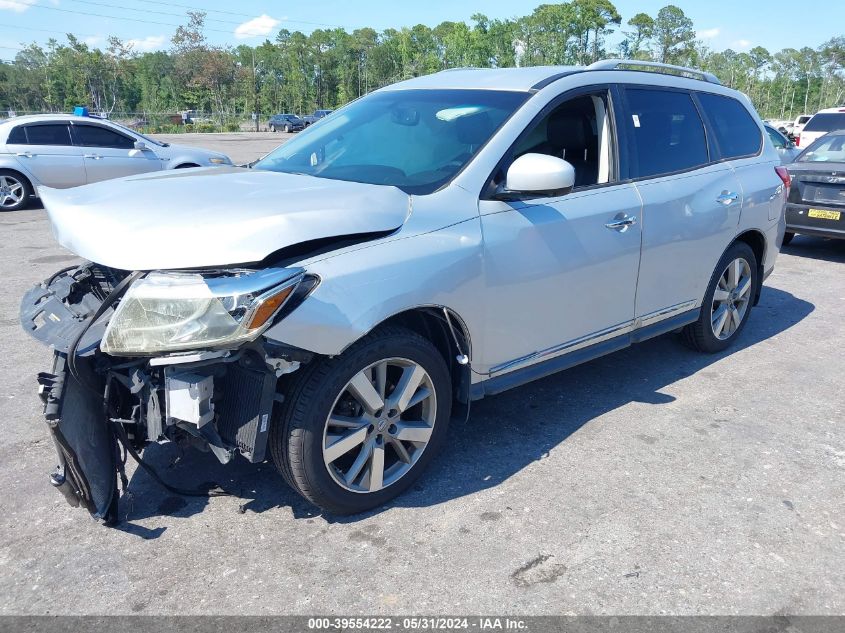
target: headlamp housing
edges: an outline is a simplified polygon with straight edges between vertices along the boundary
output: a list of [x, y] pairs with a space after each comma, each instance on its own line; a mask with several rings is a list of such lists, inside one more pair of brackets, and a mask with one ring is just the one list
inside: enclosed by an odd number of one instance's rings
[[131, 285], [119, 303], [108, 325], [101, 344], [102, 351], [112, 355], [148, 355], [198, 349], [235, 348], [246, 342], [254, 340], [273, 322], [273, 318], [288, 300], [303, 278], [303, 269], [277, 269], [257, 271], [229, 271], [223, 274], [190, 272], [152, 272]]

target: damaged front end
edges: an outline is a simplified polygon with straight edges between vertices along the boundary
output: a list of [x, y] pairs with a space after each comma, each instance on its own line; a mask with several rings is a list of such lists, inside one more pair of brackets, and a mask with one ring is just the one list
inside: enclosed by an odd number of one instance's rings
[[126, 485], [121, 447], [135, 456], [149, 442], [174, 441], [211, 451], [224, 464], [239, 453], [252, 462], [263, 462], [274, 404], [282, 399], [276, 388], [280, 377], [312, 359], [310, 353], [262, 338], [262, 333], [303, 301], [319, 281], [300, 269], [282, 268], [133, 273], [89, 263], [60, 272], [28, 292], [21, 303], [22, 328], [55, 351], [53, 369], [38, 376], [45, 417], [57, 448], [58, 464], [49, 479], [73, 506], [83, 506], [95, 517], [110, 523], [117, 521], [118, 478]]

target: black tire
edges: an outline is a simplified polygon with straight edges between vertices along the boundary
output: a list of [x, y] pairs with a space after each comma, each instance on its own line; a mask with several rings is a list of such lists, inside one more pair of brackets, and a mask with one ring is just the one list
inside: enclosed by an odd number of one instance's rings
[[792, 241], [795, 236], [795, 232], [785, 232], [784, 235], [783, 239], [782, 244], [783, 247], [788, 246]]
[[[709, 282], [700, 313], [699, 319], [695, 322], [686, 326], [683, 331], [684, 338], [688, 345], [698, 351], [708, 353], [717, 353], [729, 347], [739, 336], [747, 323], [753, 307], [755, 293], [759, 282], [758, 277], [759, 273], [756, 257], [750, 246], [744, 242], [735, 242], [724, 254], [720, 260]], [[716, 337], [712, 323], [714, 304], [714, 295], [721, 279], [729, 264], [738, 259], [743, 259], [747, 262], [751, 279], [751, 284], [748, 294], [746, 307], [741, 317], [740, 323], [730, 335], [725, 338]]]
[[[0, 172], [0, 177], [5, 178], [6, 183], [15, 183], [15, 186], [21, 186], [23, 190], [23, 195], [20, 200], [16, 203], [0, 206], [0, 212], [9, 211], [15, 211], [25, 209], [30, 203], [33, 193], [33, 189], [31, 184], [28, 179], [18, 172], [11, 170], [2, 169]], [[0, 203], [2, 203], [2, 199], [6, 196], [0, 196]]]
[[[271, 429], [269, 440], [273, 461], [289, 485], [324, 511], [340, 515], [356, 514], [384, 504], [399, 495], [414, 482], [441, 448], [447, 434], [452, 399], [450, 375], [444, 359], [431, 342], [412, 331], [399, 327], [391, 326], [378, 329], [356, 343], [340, 356], [315, 361], [291, 376], [281, 410]], [[394, 358], [408, 359], [423, 368], [430, 378], [435, 394], [435, 420], [429, 442], [409, 470], [396, 481], [375, 492], [356, 492], [343, 488], [331, 475], [323, 457], [323, 442], [328, 418], [350, 380], [365, 368], [381, 360]]]
[[274, 133], [276, 132], [276, 128], [275, 126], [271, 124], [269, 127], [270, 132]]
[[197, 168], [200, 166], [199, 165], [191, 163], [187, 163], [185, 164], [181, 164], [176, 166], [174, 169], [182, 169]]
[[289, 125], [285, 125], [284, 130], [285, 133], [290, 133], [290, 127]]

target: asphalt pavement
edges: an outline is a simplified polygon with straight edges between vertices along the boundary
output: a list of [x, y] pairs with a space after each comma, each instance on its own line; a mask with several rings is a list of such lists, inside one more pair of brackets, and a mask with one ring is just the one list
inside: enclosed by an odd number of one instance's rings
[[[178, 451], [173, 445], [153, 446], [144, 455], [170, 480], [188, 488], [213, 479], [238, 492], [241, 497], [183, 498], [162, 490], [145, 474], [130, 467], [132, 499], [121, 500], [122, 523], [115, 529], [101, 527], [82, 510], [70, 508], [47, 481], [55, 460], [36, 392], [35, 374], [49, 368], [50, 352], [25, 335], [18, 324], [18, 303], [26, 288], [76, 259], [53, 242], [44, 210], [0, 214], [0, 359], [0, 614], [758, 614], [845, 614], [845, 360], [845, 243], [800, 236], [781, 255], [737, 347], [714, 356], [696, 354], [671, 334], [475, 404], [468, 423], [453, 424], [449, 445], [415, 486], [392, 504], [360, 517], [324, 517], [285, 486], [271, 464], [251, 465], [241, 460], [224, 468], [209, 454]], [[249, 161], [283, 138], [266, 133], [255, 138], [204, 134], [198, 142]]]

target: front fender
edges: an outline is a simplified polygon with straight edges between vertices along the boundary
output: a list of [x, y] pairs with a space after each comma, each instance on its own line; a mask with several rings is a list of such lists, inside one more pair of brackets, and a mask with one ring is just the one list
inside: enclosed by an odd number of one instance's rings
[[482, 330], [482, 257], [480, 220], [476, 217], [432, 232], [381, 242], [334, 256], [307, 266], [308, 273], [320, 275], [321, 282], [312, 294], [289, 315], [265, 332], [266, 338], [324, 355], [337, 355], [388, 318], [404, 311], [424, 306], [445, 306], [461, 317], [477, 347]]

